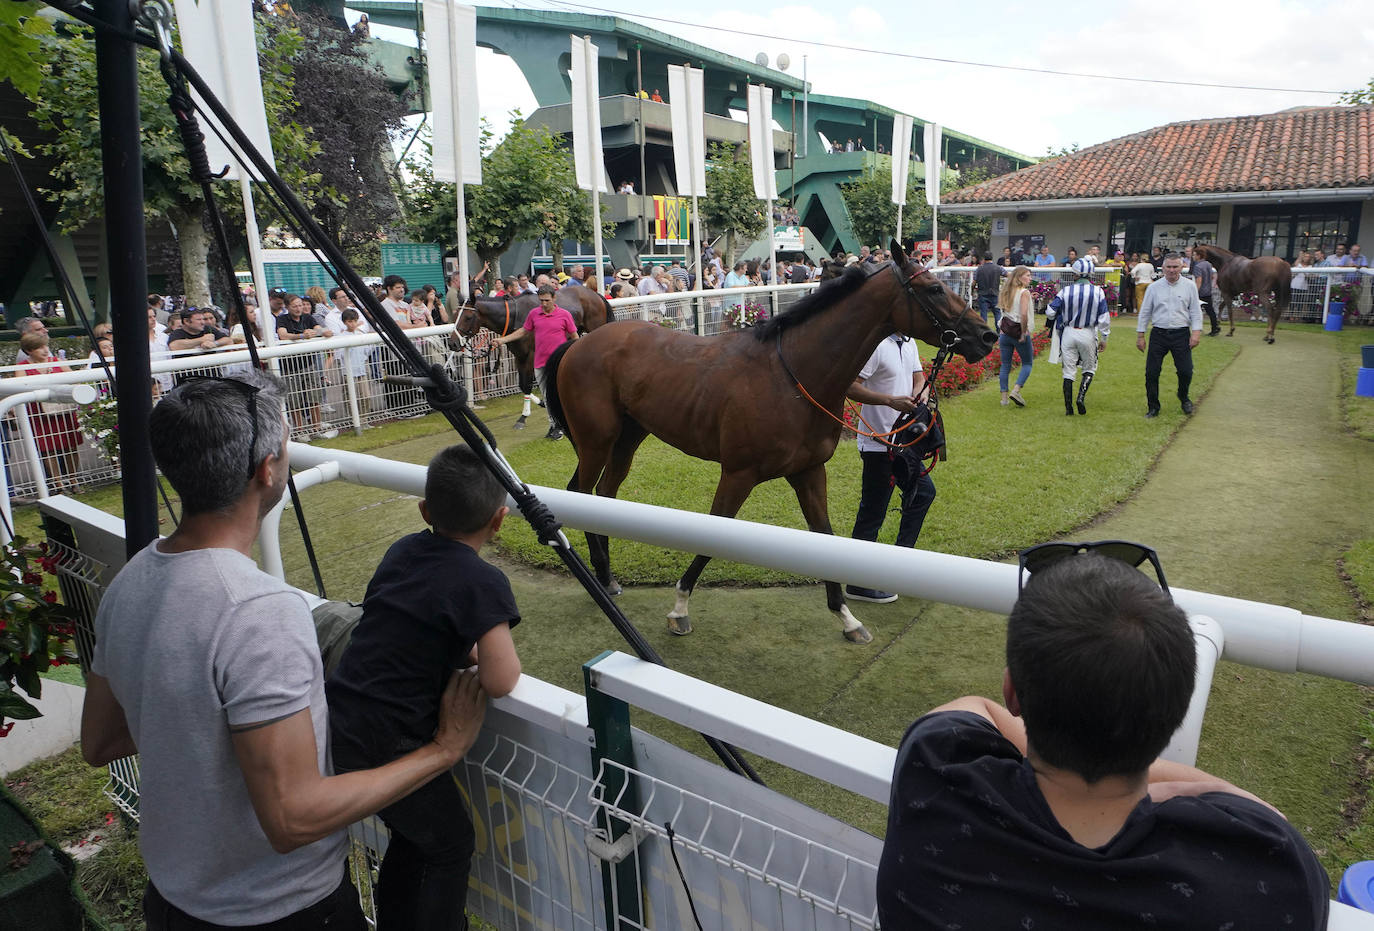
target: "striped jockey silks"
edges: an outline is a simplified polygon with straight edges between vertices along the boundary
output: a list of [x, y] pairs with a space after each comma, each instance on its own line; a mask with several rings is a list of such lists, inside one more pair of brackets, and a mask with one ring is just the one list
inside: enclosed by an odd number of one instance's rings
[[1104, 291], [1089, 281], [1079, 281], [1061, 290], [1048, 307], [1055, 312], [1055, 324], [1057, 328], [1091, 328], [1100, 326], [1105, 331], [1109, 326], [1110, 317]]

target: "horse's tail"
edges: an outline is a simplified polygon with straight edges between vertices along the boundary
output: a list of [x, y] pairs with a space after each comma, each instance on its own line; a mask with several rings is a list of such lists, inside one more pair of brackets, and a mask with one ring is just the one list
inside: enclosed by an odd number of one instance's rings
[[[558, 346], [551, 355], [544, 366], [544, 400], [549, 417], [567, 432], [567, 426], [563, 409], [557, 387], [557, 380], [558, 372], [563, 356], [574, 341], [569, 340]], [[572, 440], [571, 432], [568, 439]]]
[[1280, 275], [1275, 289], [1276, 313], [1281, 317], [1288, 312], [1291, 306], [1292, 271], [1289, 265], [1286, 274]]
[[615, 321], [615, 317], [613, 308], [606, 297], [598, 292], [597, 296], [600, 298], [604, 306], [605, 314], [605, 322], [610, 323]]

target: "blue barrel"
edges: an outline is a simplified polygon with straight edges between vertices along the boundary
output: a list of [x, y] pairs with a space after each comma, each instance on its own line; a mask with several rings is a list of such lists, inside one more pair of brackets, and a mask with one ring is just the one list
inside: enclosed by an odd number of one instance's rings
[[1368, 912], [1374, 912], [1374, 861], [1367, 860], [1355, 863], [1348, 867], [1342, 877], [1338, 890], [1337, 901]]
[[1357, 396], [1374, 398], [1374, 367], [1363, 367], [1358, 370], [1357, 376], [1356, 393]]
[[1343, 329], [1344, 303], [1332, 301], [1329, 306], [1329, 311], [1326, 317], [1324, 328], [1327, 331], [1339, 331]]

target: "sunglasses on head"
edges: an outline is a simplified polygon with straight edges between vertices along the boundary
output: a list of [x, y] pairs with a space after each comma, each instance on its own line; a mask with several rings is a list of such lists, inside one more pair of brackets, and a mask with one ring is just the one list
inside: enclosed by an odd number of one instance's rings
[[202, 382], [210, 381], [230, 384], [236, 386], [240, 393], [247, 397], [247, 409], [251, 425], [250, 442], [248, 448], [247, 476], [251, 479], [255, 469], [254, 453], [259, 436], [258, 423], [258, 404], [257, 399], [260, 388], [236, 378], [207, 375], [197, 375], [184, 378], [183, 383]]
[[1107, 540], [1103, 541], [1075, 543], [1053, 542], [1036, 545], [1020, 551], [1018, 566], [1018, 598], [1023, 588], [1025, 578], [1067, 558], [1087, 553], [1093, 553], [1123, 562], [1136, 569], [1148, 561], [1155, 571], [1159, 585], [1166, 595], [1171, 595], [1156, 550], [1145, 545], [1123, 540]]

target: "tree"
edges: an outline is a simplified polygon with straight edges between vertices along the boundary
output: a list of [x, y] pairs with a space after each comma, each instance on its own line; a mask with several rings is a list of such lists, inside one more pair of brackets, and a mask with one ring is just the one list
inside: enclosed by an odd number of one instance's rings
[[[595, 233], [591, 220], [592, 215], [590, 193], [577, 187], [575, 164], [569, 152], [562, 164], [556, 167], [552, 180], [554, 188], [553, 195], [545, 207], [544, 229], [552, 251], [553, 267], [556, 272], [563, 272], [563, 241], [570, 240], [583, 243], [594, 241]], [[600, 205], [603, 238], [614, 233], [614, 222], [605, 219], [609, 206], [603, 201]], [[599, 281], [600, 269], [597, 273]]]
[[755, 195], [747, 146], [713, 142], [708, 148], [707, 185], [706, 195], [699, 203], [701, 219], [713, 233], [725, 235], [725, 254], [727, 267], [733, 265], [738, 238], [754, 239], [764, 231], [766, 219], [762, 203]]
[[1354, 105], [1367, 105], [1374, 104], [1374, 78], [1372, 78], [1367, 86], [1342, 93], [1338, 99], [1340, 103]]
[[[55, 187], [43, 192], [59, 205], [59, 225], [68, 232], [104, 216], [99, 113], [95, 75], [94, 41], [90, 28], [65, 22], [61, 29], [39, 36], [39, 46], [29, 52], [40, 78], [28, 96], [36, 122], [56, 136], [43, 152], [56, 157]], [[156, 53], [141, 51], [137, 58], [144, 183], [144, 207], [146, 214], [165, 217], [171, 225], [179, 245], [185, 294], [192, 305], [210, 304], [207, 264], [210, 241], [201, 186], [190, 179], [190, 169], [174, 119], [167, 104], [168, 88], [160, 73]], [[287, 180], [308, 188], [308, 174], [299, 166], [309, 146], [307, 131], [269, 104], [268, 121], [279, 166]], [[281, 99], [293, 93], [288, 59], [264, 70], [264, 99]], [[237, 192], [221, 184], [224, 210], [231, 220], [241, 216]], [[277, 51], [288, 56], [301, 50], [298, 32], [294, 39], [284, 36]]]
[[42, 38], [53, 34], [53, 28], [48, 20], [38, 15], [39, 7], [37, 0], [25, 0], [25, 2], [11, 2], [0, 4], [0, 33], [6, 37], [0, 44], [0, 79], [7, 80], [22, 94], [30, 98], [38, 92], [42, 78], [40, 66]]
[[[375, 245], [379, 238], [396, 238], [403, 216], [391, 180], [391, 136], [404, 130], [405, 101], [390, 90], [380, 69], [368, 58], [365, 39], [320, 13], [297, 12], [294, 16], [260, 13], [257, 18], [265, 91], [272, 96], [271, 109], [284, 115], [302, 132], [307, 130], [312, 144], [303, 157], [303, 169], [318, 186], [320, 196], [313, 201], [313, 213], [323, 229], [351, 255]], [[274, 86], [267, 92], [269, 70]], [[305, 93], [294, 93], [296, 87], [309, 90]]]
[[[897, 205], [891, 201], [892, 190], [890, 173], [873, 171], [856, 180], [841, 186], [841, 194], [849, 214], [852, 228], [859, 241], [866, 244], [884, 243], [897, 232]], [[930, 217], [929, 207], [925, 202], [923, 185], [914, 170], [909, 170], [906, 201], [903, 208], [903, 231], [914, 229]]]
[[[947, 232], [952, 242], [962, 247], [972, 248], [980, 254], [988, 249], [991, 238], [991, 218], [986, 216], [975, 216], [942, 213], [939, 220], [942, 233]], [[942, 189], [955, 190], [975, 185], [987, 180], [989, 176], [987, 170], [981, 167], [967, 167], [956, 176], [948, 172], [942, 179]]]
[[[481, 143], [483, 184], [465, 186], [468, 244], [487, 265], [492, 282], [500, 277], [499, 256], [519, 240], [578, 236], [578, 223], [585, 223], [586, 235], [590, 238], [588, 197], [576, 188], [569, 151], [546, 127], [530, 128], [515, 111], [511, 129], [500, 143], [494, 145], [490, 126], [483, 122]], [[406, 190], [407, 228], [418, 241], [439, 242], [448, 250], [456, 246], [456, 190], [453, 184], [434, 181], [429, 157], [409, 159], [406, 167], [412, 179]], [[576, 200], [586, 205], [582, 219], [577, 218]], [[427, 139], [422, 153], [433, 151]]]

